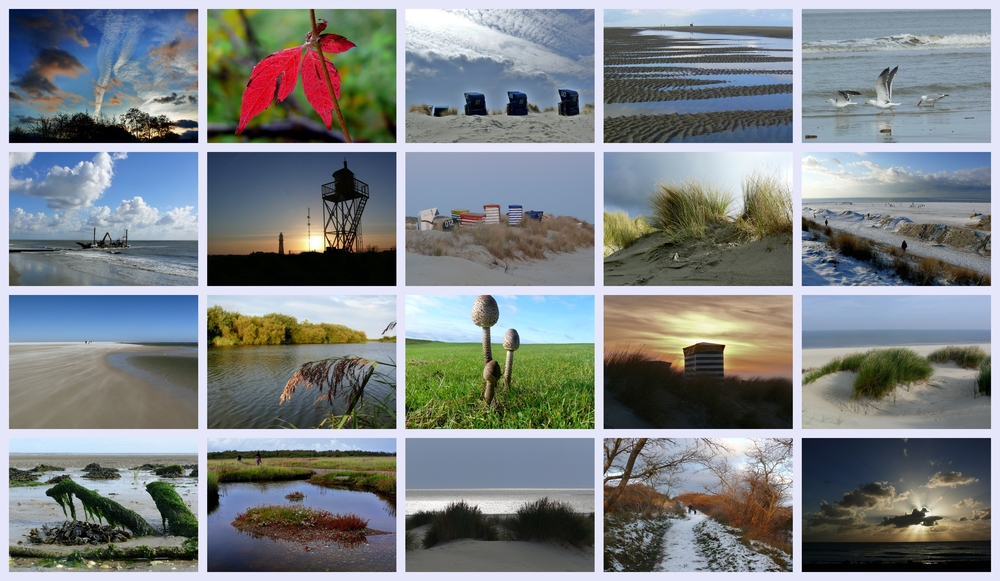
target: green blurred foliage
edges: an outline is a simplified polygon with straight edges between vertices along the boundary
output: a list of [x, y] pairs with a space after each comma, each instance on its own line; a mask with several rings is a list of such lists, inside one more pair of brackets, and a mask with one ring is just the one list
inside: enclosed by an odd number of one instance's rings
[[[343, 53], [325, 55], [339, 70], [341, 78], [340, 106], [352, 139], [361, 142], [396, 142], [396, 10], [316, 10], [316, 18], [329, 21], [325, 33], [338, 34], [355, 43], [355, 47]], [[303, 44], [311, 26], [308, 8], [295, 10], [208, 10], [208, 121], [210, 125], [238, 126], [243, 91], [254, 67], [260, 60], [280, 50]], [[322, 120], [309, 104], [298, 79], [295, 91], [284, 101], [272, 104], [267, 110], [251, 120], [248, 129], [295, 116], [307, 117], [322, 126]], [[210, 134], [209, 141], [240, 142], [250, 140], [227, 131], [226, 134]], [[339, 132], [339, 124], [334, 113], [333, 129]], [[307, 137], [287, 141], [307, 141]]]

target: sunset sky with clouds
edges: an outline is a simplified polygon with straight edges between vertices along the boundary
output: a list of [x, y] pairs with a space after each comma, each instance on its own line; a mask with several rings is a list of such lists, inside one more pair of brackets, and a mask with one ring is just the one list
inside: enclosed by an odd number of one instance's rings
[[616, 348], [645, 346], [646, 350], [679, 368], [683, 366], [683, 348], [699, 342], [726, 344], [724, 353], [726, 375], [747, 378], [758, 376], [791, 378], [792, 372], [792, 296], [606, 296], [604, 312], [605, 351]]
[[986, 438], [972, 439], [939, 438], [931, 439], [818, 439], [804, 438], [802, 454], [803, 541], [808, 542], [889, 542], [976, 541], [990, 540], [991, 508], [990, 440]]
[[198, 27], [197, 10], [11, 10], [9, 14], [10, 58], [9, 82], [10, 96], [9, 118], [11, 127], [31, 125], [38, 117], [87, 112], [93, 115], [118, 116], [135, 107], [152, 116], [164, 115], [176, 123], [175, 132], [198, 131]]

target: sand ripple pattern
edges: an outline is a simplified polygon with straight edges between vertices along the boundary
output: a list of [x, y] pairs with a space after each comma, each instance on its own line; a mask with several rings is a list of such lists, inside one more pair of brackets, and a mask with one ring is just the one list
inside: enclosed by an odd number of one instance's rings
[[792, 123], [792, 109], [752, 111], [731, 111], [708, 113], [661, 115], [641, 115], [614, 117], [605, 119], [605, 143], [664, 143], [689, 137], [725, 131], [736, 131], [744, 129], [786, 124]]
[[792, 84], [778, 84], [739, 86], [715, 87], [703, 89], [691, 89], [667, 90], [678, 86], [675, 80], [664, 79], [664, 80], [647, 79], [639, 81], [605, 81], [605, 104], [621, 103], [653, 102], [706, 99], [747, 96], [780, 94], [792, 92]]
[[638, 77], [650, 78], [654, 75], [663, 75], [672, 79], [679, 77], [696, 75], [701, 76], [735, 75], [742, 74], [777, 75], [790, 75], [792, 71], [784, 69], [752, 69], [681, 67], [665, 65], [661, 66], [623, 66], [605, 70], [605, 80], [626, 80]]

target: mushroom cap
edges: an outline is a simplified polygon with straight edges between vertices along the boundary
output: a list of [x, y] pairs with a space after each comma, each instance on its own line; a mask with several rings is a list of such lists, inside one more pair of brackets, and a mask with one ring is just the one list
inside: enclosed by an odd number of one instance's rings
[[479, 295], [474, 302], [472, 312], [472, 320], [478, 327], [491, 327], [496, 324], [499, 318], [499, 308], [497, 303], [493, 297], [489, 295]]
[[519, 339], [519, 335], [515, 329], [508, 329], [505, 334], [503, 340], [503, 345], [506, 350], [510, 351], [514, 351], [518, 349], [520, 344]]
[[495, 360], [491, 360], [484, 366], [483, 376], [484, 380], [490, 381], [491, 380], [497, 380], [501, 376], [501, 372], [499, 364]]

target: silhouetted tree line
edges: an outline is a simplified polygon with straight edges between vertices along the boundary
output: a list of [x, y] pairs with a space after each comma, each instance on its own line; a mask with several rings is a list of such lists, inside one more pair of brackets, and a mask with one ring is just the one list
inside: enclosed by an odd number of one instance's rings
[[[278, 450], [276, 451], [260, 451], [261, 458], [300, 458], [323, 457], [395, 457], [396, 453], [349, 450], [334, 450], [326, 451], [304, 450]], [[234, 459], [240, 454], [245, 458], [253, 457], [258, 451], [242, 451], [228, 450], [220, 452], [208, 452], [207, 458], [215, 460]]]
[[310, 323], [306, 318], [300, 322], [295, 318], [284, 314], [273, 313], [262, 316], [248, 316], [228, 311], [217, 305], [208, 308], [208, 338], [211, 345], [255, 345], [363, 343], [368, 341], [365, 332], [352, 329], [343, 325], [324, 323]]
[[9, 132], [10, 143], [21, 142], [149, 142], [153, 141], [174, 142], [180, 140], [180, 136], [170, 130], [177, 125], [165, 115], [152, 116], [136, 108], [131, 108], [125, 113], [118, 116], [107, 117], [102, 114], [96, 118], [88, 112], [80, 112], [73, 114], [60, 113], [52, 117], [38, 117], [26, 129], [20, 126], [12, 127]]

